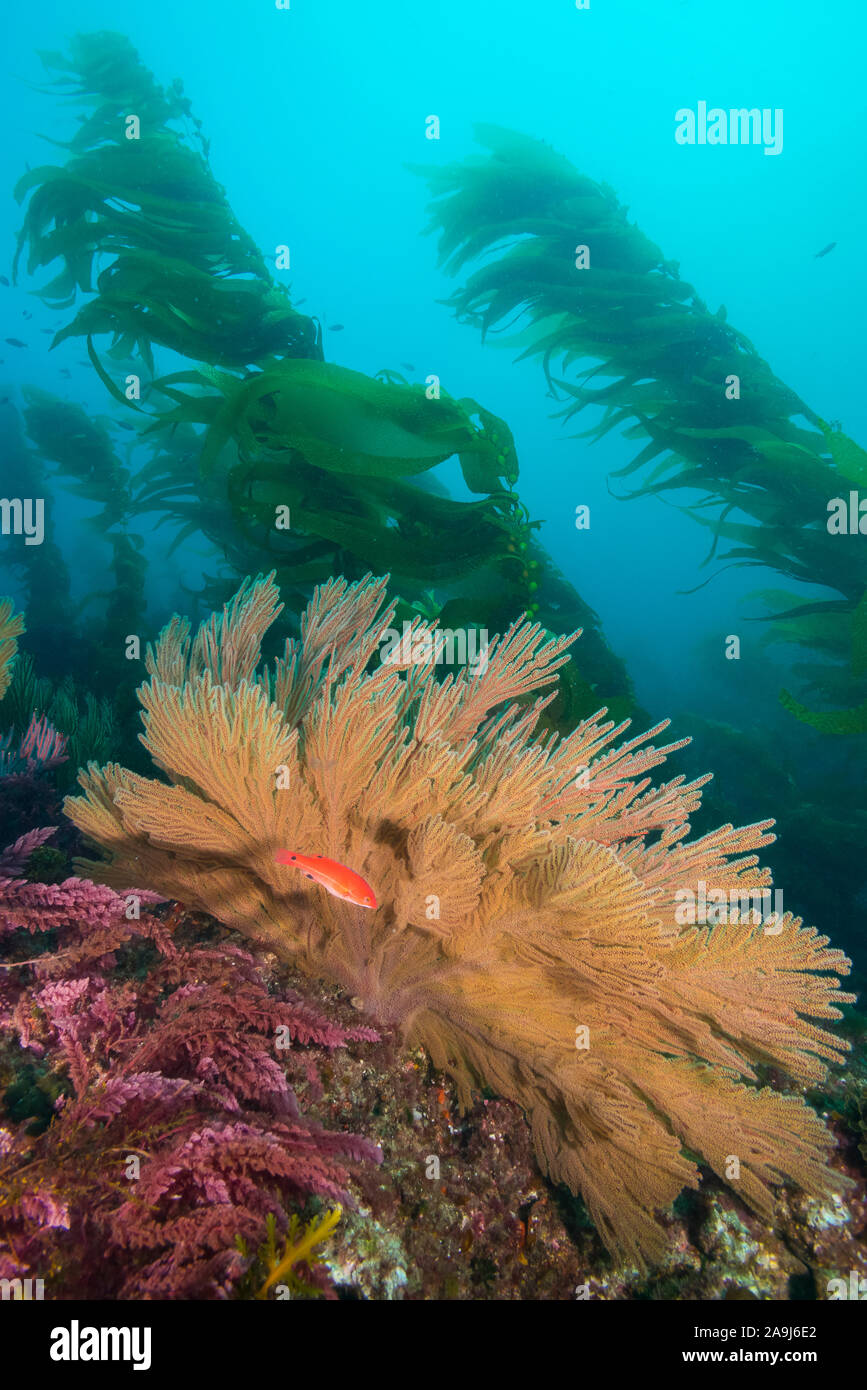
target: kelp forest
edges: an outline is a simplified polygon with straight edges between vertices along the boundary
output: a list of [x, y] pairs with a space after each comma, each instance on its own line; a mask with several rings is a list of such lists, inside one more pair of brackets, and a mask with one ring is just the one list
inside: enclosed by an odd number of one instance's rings
[[[281, 250], [255, 244], [211, 167], [209, 138], [178, 78], [164, 85], [123, 35], [98, 31], [41, 54], [46, 128], [60, 105], [77, 116], [72, 139], [45, 138], [46, 163], [22, 171], [14, 191], [20, 230], [10, 275], [57, 318], [50, 348], [74, 339], [100, 411], [27, 382], [0, 404], [3, 510], [0, 628], [0, 980], [0, 1277], [44, 1276], [67, 1298], [336, 1298], [567, 1298], [576, 1283], [613, 1298], [788, 1298], [867, 1261], [858, 1227], [815, 1217], [854, 1202], [867, 1158], [865, 880], [857, 871], [867, 833], [867, 505], [867, 450], [784, 383], [742, 330], [680, 275], [679, 247], [654, 245], [610, 186], [587, 176], [544, 140], [488, 123], [475, 126], [476, 155], [412, 165], [431, 199], [417, 252], [451, 278], [447, 311], [509, 371], [525, 362], [537, 373], [538, 412], [563, 432], [576, 478], [603, 470], [597, 441], [616, 438], [622, 461], [607, 479], [617, 509], [658, 498], [705, 538], [705, 563], [683, 582], [698, 613], [718, 573], [749, 568], [755, 577], [750, 633], [786, 672], [770, 706], [731, 723], [689, 713], [653, 724], [598, 614], [549, 554], [509, 421], [431, 372], [415, 382], [398, 360], [369, 375], [326, 360], [323, 312], [299, 308]], [[687, 931], [677, 905], [694, 881], [725, 899], [783, 888], [786, 906], [759, 930], [745, 914]], [[155, 537], [166, 559], [198, 546], [202, 577], [161, 598]], [[483, 666], [436, 667], [437, 634], [459, 630], [483, 640]], [[285, 868], [288, 850], [358, 870], [340, 886]], [[77, 593], [74, 553], [105, 556], [105, 576], [90, 594]], [[47, 498], [39, 544], [13, 533], [25, 499]], [[728, 1181], [733, 1130], [749, 1134], [742, 1184]], [[450, 1158], [433, 1184], [418, 1154], [460, 1155], [462, 1191]], [[113, 1153], [142, 1158], [138, 1183], [118, 1182]], [[383, 630], [405, 633], [398, 657], [377, 658]], [[573, 1076], [577, 1026], [598, 1038]]]

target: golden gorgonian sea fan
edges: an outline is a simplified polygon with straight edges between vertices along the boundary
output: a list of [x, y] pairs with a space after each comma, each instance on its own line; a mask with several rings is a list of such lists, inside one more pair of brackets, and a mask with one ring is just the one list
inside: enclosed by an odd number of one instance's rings
[[[642, 1260], [660, 1255], [665, 1238], [653, 1215], [699, 1178], [688, 1150], [701, 1157], [768, 1221], [773, 1215], [772, 1185], [788, 1180], [819, 1196], [841, 1185], [826, 1161], [831, 1137], [803, 1099], [757, 1086], [757, 1064], [772, 1064], [799, 1082], [818, 1082], [847, 1046], [815, 1021], [839, 1018], [839, 979], [850, 962], [791, 914], [756, 924], [733, 911], [715, 926], [680, 924], [683, 893], [745, 897], [771, 883], [754, 852], [771, 841], [767, 822], [686, 840], [705, 778], [650, 787], [648, 773], [681, 743], [655, 749], [650, 742], [667, 724], [615, 746], [623, 732], [598, 713], [566, 738], [534, 731], [552, 693], [523, 698], [555, 683], [569, 641], [522, 621], [491, 643], [483, 660], [439, 681], [428, 625], [417, 619], [411, 639], [386, 662], [381, 642], [394, 608], [383, 609], [386, 580], [332, 581], [317, 590], [294, 640], [269, 670], [260, 670], [260, 643], [281, 607], [272, 577], [246, 582], [227, 609], [191, 635], [188, 621], [175, 616], [147, 656], [148, 682], [140, 689], [147, 750], [170, 784], [111, 765], [79, 774], [84, 794], [65, 803], [76, 826], [111, 853], [110, 863], [82, 861], [80, 871], [121, 888], [137, 882], [211, 914], [311, 974], [339, 981], [374, 1020], [394, 1024], [455, 1078], [464, 1103], [481, 1083], [525, 1107], [542, 1169], [581, 1193], [608, 1247]], [[376, 912], [345, 902], [274, 859], [277, 849], [330, 856], [364, 875], [377, 895]]]
[[0, 700], [4, 697], [11, 681], [14, 662], [18, 648], [17, 638], [25, 631], [22, 615], [14, 612], [12, 601], [3, 598], [0, 602]]

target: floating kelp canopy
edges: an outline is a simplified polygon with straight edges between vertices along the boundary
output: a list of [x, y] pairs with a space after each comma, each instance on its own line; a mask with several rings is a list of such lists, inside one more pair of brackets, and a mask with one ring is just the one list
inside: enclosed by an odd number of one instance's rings
[[[407, 612], [420, 602], [433, 605], [443, 622], [502, 627], [524, 608], [554, 631], [583, 626], [582, 673], [564, 686], [589, 714], [606, 698], [620, 714], [632, 703], [629, 681], [601, 637], [598, 620], [554, 568], [533, 538], [536, 527], [514, 490], [519, 468], [509, 428], [474, 400], [452, 398], [443, 388], [414, 386], [392, 371], [373, 378], [323, 362], [318, 324], [292, 307], [289, 289], [273, 279], [261, 253], [237, 221], [208, 164], [206, 141], [178, 82], [161, 89], [124, 36], [94, 33], [73, 39], [68, 55], [42, 54], [60, 89], [90, 111], [73, 140], [54, 143], [66, 152], [64, 164], [33, 169], [15, 189], [25, 209], [15, 266], [25, 256], [30, 274], [60, 261], [63, 269], [40, 293], [53, 307], [78, 309], [53, 342], [83, 335], [92, 363], [113, 395], [139, 422], [152, 458], [133, 475], [129, 516], [156, 511], [179, 526], [178, 541], [200, 530], [220, 551], [233, 575], [208, 579], [205, 594], [213, 602], [236, 585], [236, 576], [273, 566], [288, 603], [300, 611], [315, 584], [336, 571], [355, 579], [371, 569], [390, 568]], [[473, 500], [453, 499], [428, 476], [438, 463], [456, 456]], [[115, 377], [121, 361], [149, 378], [146, 402], [122, 390]], [[154, 349], [163, 347], [186, 357], [191, 369], [154, 378]]]
[[[481, 124], [475, 134], [489, 155], [421, 172], [434, 192], [429, 230], [439, 233], [439, 263], [454, 276], [481, 260], [448, 302], [459, 319], [479, 327], [484, 338], [516, 329], [503, 343], [542, 364], [550, 393], [563, 403], [556, 416], [568, 424], [590, 405], [602, 409], [597, 423], [576, 437], [598, 439], [613, 429], [644, 442], [638, 454], [613, 477], [644, 476], [630, 497], [690, 490], [705, 493], [705, 503], [687, 510], [715, 533], [711, 558], [723, 541], [731, 544], [721, 558], [728, 564], [770, 567], [792, 580], [826, 587], [829, 596], [807, 602], [789, 593], [775, 613], [787, 642], [803, 640], [796, 621], [802, 614], [820, 614], [834, 636], [833, 656], [848, 664], [854, 614], [867, 588], [867, 555], [861, 536], [828, 533], [829, 502], [867, 483], [867, 454], [841, 432], [833, 430], [773, 373], [749, 340], [728, 322], [724, 305], [714, 315], [672, 262], [627, 217], [612, 188], [586, 177], [540, 140]], [[863, 667], [846, 682], [850, 701], [862, 692]], [[803, 718], [810, 713], [789, 698], [789, 708]]]

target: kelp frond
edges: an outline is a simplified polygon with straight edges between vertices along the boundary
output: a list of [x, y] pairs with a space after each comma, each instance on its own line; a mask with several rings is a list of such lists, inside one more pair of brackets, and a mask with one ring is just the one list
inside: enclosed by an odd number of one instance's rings
[[[240, 368], [269, 354], [316, 355], [316, 325], [292, 307], [288, 290], [271, 279], [263, 256], [234, 215], [207, 161], [207, 147], [179, 86], [160, 88], [125, 36], [103, 33], [75, 37], [68, 55], [43, 53], [45, 67], [61, 74], [53, 86], [65, 89], [91, 111], [69, 143], [64, 165], [34, 168], [19, 180], [14, 195], [26, 207], [15, 259], [15, 271], [26, 250], [29, 275], [60, 261], [62, 270], [40, 292], [55, 307], [71, 307], [79, 294], [97, 294], [54, 339], [110, 333], [126, 352], [138, 351], [145, 365], [153, 371], [152, 344], [156, 342], [193, 358]], [[111, 260], [93, 283], [96, 260], [105, 255]], [[129, 130], [130, 112], [139, 128]]]
[[[602, 409], [598, 422], [578, 437], [597, 439], [613, 429], [643, 444], [636, 456], [613, 476], [645, 475], [630, 496], [663, 495], [676, 489], [702, 492], [714, 515], [689, 512], [712, 530], [715, 542], [736, 542], [727, 552], [720, 546], [721, 563], [763, 565], [790, 578], [829, 589], [828, 612], [834, 611], [841, 595], [851, 612], [867, 591], [865, 548], [828, 533], [828, 504], [853, 486], [867, 486], [867, 454], [853, 440], [831, 427], [779, 379], [722, 309], [712, 314], [693, 286], [681, 279], [678, 267], [630, 221], [612, 189], [586, 177], [542, 142], [489, 125], [475, 131], [488, 156], [421, 172], [434, 192], [429, 230], [438, 232], [440, 263], [454, 275], [479, 262], [449, 301], [459, 319], [477, 326], [485, 338], [518, 323], [519, 336], [504, 343], [542, 365], [550, 392], [563, 402], [557, 416], [567, 425], [590, 406]], [[751, 523], [732, 522], [731, 512], [746, 514]]]

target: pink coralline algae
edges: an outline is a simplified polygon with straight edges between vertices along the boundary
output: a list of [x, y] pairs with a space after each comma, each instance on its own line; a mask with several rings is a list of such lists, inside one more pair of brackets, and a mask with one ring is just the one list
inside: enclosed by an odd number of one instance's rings
[[[300, 1096], [320, 1094], [317, 1060], [337, 1047], [378, 1040], [374, 1029], [340, 1027], [294, 994], [271, 988], [263, 965], [237, 947], [201, 945], [177, 910], [166, 922], [139, 907], [155, 896], [132, 891], [125, 896], [78, 878], [56, 885], [29, 883], [18, 877], [28, 857], [51, 833], [37, 830], [0, 855], [0, 931], [5, 932], [6, 960], [0, 972], [0, 1027], [8, 1039], [0, 1055], [7, 1083], [27, 1067], [50, 1112], [41, 1125], [32, 1121], [36, 1106], [0, 1130], [0, 1277], [43, 1277], [47, 1297], [122, 1298], [231, 1297], [257, 1276], [256, 1258], [272, 1219], [278, 1232], [310, 1201], [353, 1206], [350, 1184], [355, 1165], [381, 1161], [379, 1148], [361, 1136], [327, 1130], [304, 1116]], [[55, 931], [49, 950], [36, 936]]]
[[29, 858], [34, 851], [39, 848], [55, 833], [56, 827], [50, 826], [34, 830], [21, 837], [13, 844], [0, 853], [0, 875], [11, 879], [22, 874]]

